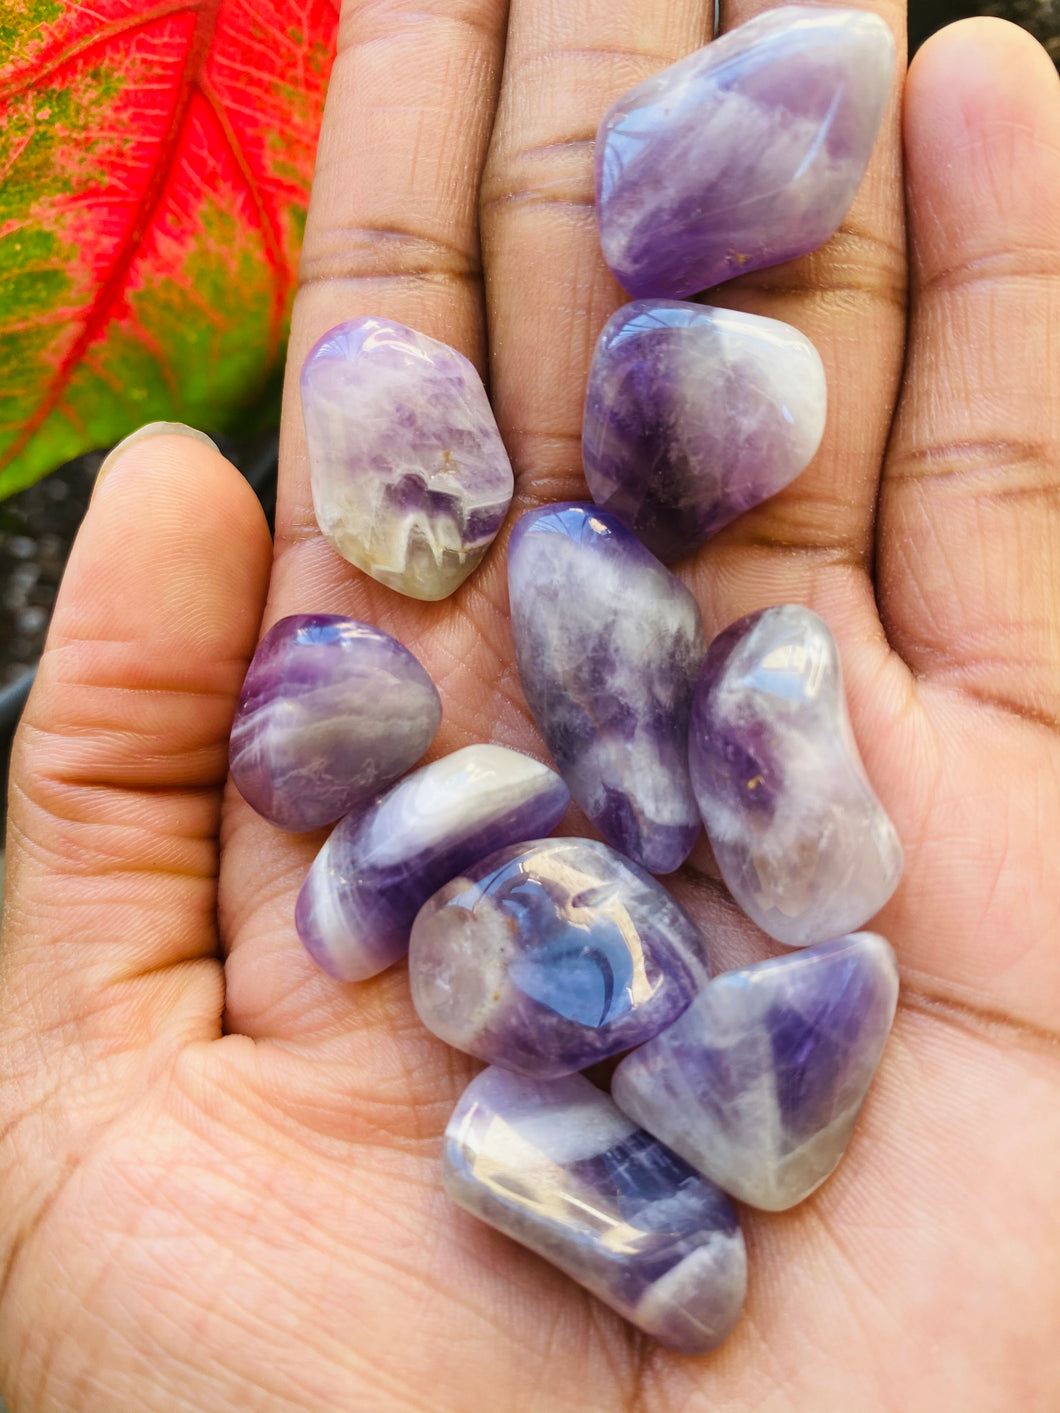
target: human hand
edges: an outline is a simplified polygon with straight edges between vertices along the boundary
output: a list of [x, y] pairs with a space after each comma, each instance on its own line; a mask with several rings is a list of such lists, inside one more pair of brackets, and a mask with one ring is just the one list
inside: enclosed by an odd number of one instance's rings
[[[412, 648], [439, 684], [446, 712], [435, 754], [485, 739], [543, 754], [513, 671], [502, 543], [453, 599], [432, 605], [401, 599], [340, 562], [319, 536], [312, 513], [295, 375], [286, 390], [275, 556], [253, 495], [217, 453], [190, 439], [161, 435], [126, 448], [106, 470], [75, 548], [13, 762], [0, 1009], [0, 1381], [14, 1413], [140, 1413], [371, 1409], [373, 1413], [885, 1413], [1052, 1413], [1060, 1402], [1060, 1171], [1060, 873], [1051, 854], [1060, 831], [1060, 399], [1054, 331], [1060, 312], [1060, 88], [1045, 54], [1011, 25], [975, 20], [933, 39], [915, 62], [905, 94], [907, 261], [897, 102], [843, 231], [814, 256], [727, 285], [711, 300], [789, 320], [815, 340], [829, 373], [830, 418], [822, 452], [792, 487], [732, 525], [680, 571], [701, 603], [708, 633], [763, 605], [798, 600], [821, 612], [838, 637], [859, 747], [906, 849], [906, 877], [877, 924], [897, 949], [904, 987], [892, 1040], [843, 1166], [805, 1205], [783, 1216], [744, 1212], [751, 1282], [746, 1313], [723, 1349], [694, 1361], [657, 1348], [544, 1263], [450, 1207], [439, 1186], [439, 1135], [473, 1065], [423, 1031], [410, 1006], [404, 968], [346, 987], [315, 969], [292, 930], [293, 900], [320, 839], [282, 835], [223, 789], [228, 727], [258, 631], [291, 611], [337, 611], [376, 623]], [[624, 297], [602, 264], [591, 206], [591, 136], [616, 94], [710, 37], [704, 0], [499, 0], [345, 0], [294, 320], [291, 370], [326, 327], [366, 312], [393, 317], [464, 350], [485, 373], [518, 479], [516, 508], [586, 496], [579, 465], [581, 401], [595, 334]], [[672, 884], [703, 924], [719, 967], [755, 960], [767, 950], [696, 858]], [[750, 17], [750, 4], [731, 4], [727, 27]]]

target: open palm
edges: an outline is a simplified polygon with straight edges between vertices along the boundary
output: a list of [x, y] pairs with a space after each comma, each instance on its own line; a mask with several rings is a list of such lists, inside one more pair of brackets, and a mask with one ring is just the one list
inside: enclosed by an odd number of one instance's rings
[[[275, 555], [253, 496], [216, 452], [183, 436], [155, 436], [124, 451], [102, 481], [73, 555], [13, 766], [0, 1015], [0, 1381], [14, 1413], [225, 1413], [229, 1410], [412, 1413], [1053, 1413], [1060, 1404], [1060, 866], [1060, 406], [1055, 331], [1060, 325], [1060, 87], [1044, 53], [1012, 26], [976, 20], [939, 35], [917, 58], [904, 95], [904, 193], [899, 95], [849, 222], [822, 252], [716, 291], [711, 300], [789, 320], [815, 340], [829, 373], [830, 421], [821, 454], [793, 487], [737, 522], [680, 571], [699, 599], [709, 634], [762, 605], [799, 600], [824, 615], [840, 642], [857, 740], [906, 847], [906, 878], [877, 925], [896, 945], [903, 989], [894, 1035], [845, 1164], [819, 1193], [789, 1215], [744, 1214], [751, 1282], [746, 1314], [722, 1350], [694, 1361], [655, 1347], [543, 1263], [451, 1208], [439, 1188], [440, 1133], [472, 1066], [419, 1027], [403, 969], [346, 987], [315, 970], [293, 934], [293, 899], [320, 839], [281, 835], [221, 788], [234, 699], [261, 626], [291, 611], [345, 612], [382, 626], [414, 649], [440, 686], [446, 715], [435, 753], [487, 739], [543, 755], [514, 674], [502, 545], [451, 601], [418, 605], [367, 581], [329, 551], [313, 521], [295, 377], [288, 379]], [[578, 462], [581, 402], [595, 334], [623, 297], [600, 258], [591, 203], [591, 136], [616, 94], [710, 37], [705, 0], [344, 0], [292, 341], [292, 369], [326, 327], [367, 312], [396, 318], [465, 350], [484, 371], [517, 474], [517, 507], [586, 496]], [[764, 955], [767, 946], [726, 899], [705, 849], [672, 879], [726, 967]], [[752, 3], [723, 5], [726, 28], [749, 17]]]

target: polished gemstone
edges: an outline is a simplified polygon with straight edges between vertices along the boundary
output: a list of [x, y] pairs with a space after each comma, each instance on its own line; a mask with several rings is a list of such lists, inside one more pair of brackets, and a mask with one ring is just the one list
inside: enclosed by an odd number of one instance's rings
[[314, 862], [297, 899], [295, 925], [306, 948], [324, 970], [345, 981], [365, 979], [385, 969], [405, 953], [412, 923], [420, 906], [444, 883], [496, 849], [550, 832], [563, 816], [570, 801], [567, 789], [555, 772], [530, 757], [501, 746], [481, 744], [465, 748], [419, 769], [363, 809], [340, 821]]
[[694, 699], [689, 758], [696, 795], [719, 868], [736, 902], [761, 928], [786, 945], [803, 946], [854, 931], [875, 915], [893, 893], [902, 870], [902, 851], [893, 826], [868, 781], [849, 723], [836, 644], [823, 620], [801, 605], [783, 605], [748, 616], [726, 629], [710, 646]]
[[705, 648], [699, 610], [690, 593], [617, 518], [590, 505], [559, 504], [525, 514], [516, 525], [509, 547], [509, 582], [513, 633], [519, 674], [529, 706], [574, 798], [606, 840], [653, 874], [675, 870], [689, 854], [700, 828], [687, 765], [687, 732], [692, 695]]
[[684, 1010], [710, 974], [705, 947], [697, 927], [667, 891], [650, 876], [604, 844], [590, 839], [544, 839], [493, 853], [445, 885], [419, 912], [412, 930], [409, 961], [413, 1002], [426, 1026], [454, 1047], [529, 1076], [554, 1077], [577, 1071], [654, 1036]]
[[746, 1288], [746, 1248], [729, 1199], [679, 1157], [628, 1121], [605, 1095], [579, 1074], [545, 1082], [491, 1067], [476, 1077], [462, 1096], [446, 1130], [443, 1155], [445, 1190], [461, 1207], [546, 1258], [652, 1338], [684, 1353], [702, 1353], [721, 1343], [738, 1319]]
[[230, 738], [230, 770], [238, 790], [261, 815], [285, 829], [303, 832], [330, 823], [388, 786], [427, 751], [439, 727], [442, 711], [435, 685], [414, 655], [389, 635], [367, 624], [335, 615], [303, 614], [280, 619], [262, 639], [246, 675]]
[[889, 28], [869, 11], [793, 5], [768, 10], [625, 93], [605, 115], [597, 137], [597, 209], [604, 255], [616, 276], [633, 296], [685, 297], [740, 274], [801, 256], [821, 245], [840, 227], [864, 174], [892, 83], [896, 51]]
[[741, 513], [776, 493], [803, 470], [819, 447], [825, 423], [826, 389], [823, 366], [814, 346], [798, 330], [770, 318], [674, 301], [642, 300], [620, 308], [603, 329], [592, 364], [585, 408], [583, 451], [586, 480], [595, 502], [621, 519], [660, 558], [669, 562], [690, 553]]
[[891, 1028], [899, 989], [893, 950], [881, 936], [861, 932], [716, 977], [672, 1026], [623, 1060], [613, 1076], [612, 1095], [620, 1108], [733, 1196], [756, 1207], [781, 1211], [802, 1201], [828, 1177], [843, 1156]]
[[453, 348], [391, 321], [364, 317], [331, 329], [312, 349], [303, 366], [301, 386], [315, 509], [320, 529], [344, 558], [387, 586], [416, 599], [437, 600], [449, 596], [480, 562], [506, 516], [513, 489], [513, 473], [482, 383], [472, 364]]

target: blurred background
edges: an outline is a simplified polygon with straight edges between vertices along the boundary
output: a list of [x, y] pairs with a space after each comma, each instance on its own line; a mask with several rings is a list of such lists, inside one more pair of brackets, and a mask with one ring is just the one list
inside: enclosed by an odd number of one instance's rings
[[997, 0], [993, 3], [979, 4], [941, 3], [937, 0], [909, 0], [909, 36], [911, 53], [933, 32], [956, 20], [973, 15], [990, 15], [1002, 17], [1021, 25], [1037, 37], [1056, 62], [1060, 57], [1060, 0]]

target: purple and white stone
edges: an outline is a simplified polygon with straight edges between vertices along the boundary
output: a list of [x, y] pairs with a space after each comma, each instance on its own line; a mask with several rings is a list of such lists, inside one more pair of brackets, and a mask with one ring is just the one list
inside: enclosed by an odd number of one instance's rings
[[575, 1072], [652, 1037], [679, 1016], [710, 975], [703, 937], [688, 915], [654, 879], [606, 845], [593, 840], [562, 838], [535, 841], [493, 853], [447, 884], [422, 907], [412, 928], [409, 958], [412, 999], [423, 1023], [448, 1044], [524, 1075], [551, 1078]]
[[532, 758], [501, 746], [481, 744], [463, 748], [414, 772], [362, 810], [349, 815], [336, 827], [311, 867], [296, 904], [295, 923], [302, 942], [321, 968], [343, 981], [363, 980], [384, 970], [405, 954], [413, 921], [421, 905], [446, 882], [500, 847], [546, 834], [558, 824], [569, 804], [569, 791], [555, 772]]
[[716, 977], [671, 1027], [624, 1059], [614, 1074], [611, 1094], [620, 1108], [733, 1196], [758, 1208], [779, 1212], [801, 1202], [832, 1173], [846, 1149], [892, 1025], [898, 994], [898, 976], [892, 947], [878, 934], [859, 933]]
[[281, 828], [304, 832], [332, 822], [388, 786], [426, 752], [436, 734], [443, 714], [438, 693], [424, 668], [408, 649], [383, 631], [352, 619], [322, 613], [289, 616], [276, 623], [260, 642], [244, 681], [230, 739], [230, 768], [235, 785], [256, 811]]
[[417, 600], [437, 600], [449, 596], [480, 562], [504, 520], [513, 492], [513, 473], [482, 383], [472, 364], [454, 349], [392, 321], [364, 317], [332, 328], [311, 350], [302, 370], [301, 389], [315, 510], [320, 528], [340, 555], [382, 583]]
[[447, 1127], [443, 1153], [444, 1182], [449, 1198], [469, 1212], [548, 1260], [652, 1338], [678, 1351], [695, 1355], [712, 1349], [726, 1338], [739, 1316], [746, 1290], [746, 1249], [732, 1204], [714, 1185], [620, 1113], [609, 1099], [580, 1074], [553, 1080], [531, 1079], [494, 1067], [479, 1074], [463, 1094]]
[[824, 430], [827, 400], [824, 368], [813, 344], [790, 325], [755, 315], [675, 301], [645, 300], [629, 304], [612, 315], [598, 341], [588, 383], [583, 435], [584, 474], [595, 502], [621, 519], [661, 560], [670, 561], [690, 553], [743, 512], [778, 492], [803, 470], [817, 451]]
[[839, 227], [862, 181], [896, 68], [894, 40], [884, 21], [867, 11], [792, 5], [766, 11], [627, 92], [608, 110], [598, 131], [596, 167], [597, 210], [604, 256], [618, 279], [633, 296], [685, 297], [738, 275], [800, 256], [822, 245]]
[[801, 605], [783, 605], [750, 615], [723, 631], [710, 646], [695, 695], [690, 738], [690, 765], [697, 800], [720, 871], [736, 902], [760, 927], [785, 945], [799, 947], [857, 930], [880, 910], [898, 884], [904, 860], [895, 829], [868, 781], [850, 725], [836, 644], [823, 620]]
[[616, 517], [591, 505], [559, 504], [525, 514], [517, 523], [510, 540], [508, 567], [512, 625], [519, 675], [532, 714], [575, 800], [610, 843], [652, 873], [668, 873], [683, 863], [699, 834], [700, 824], [688, 772], [687, 735], [692, 695], [705, 648], [701, 619], [693, 596]]

